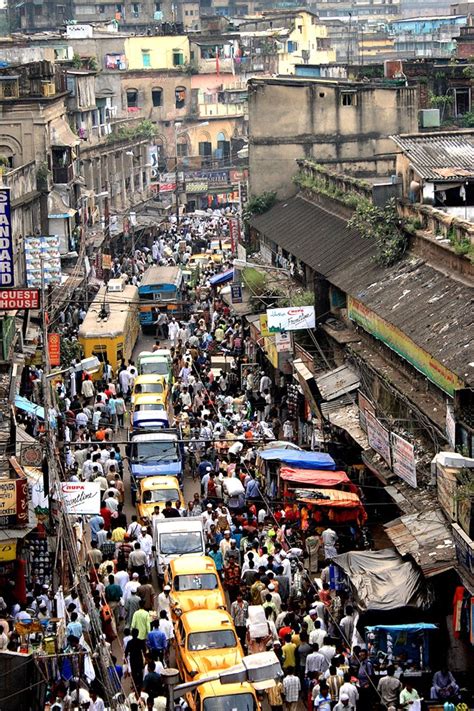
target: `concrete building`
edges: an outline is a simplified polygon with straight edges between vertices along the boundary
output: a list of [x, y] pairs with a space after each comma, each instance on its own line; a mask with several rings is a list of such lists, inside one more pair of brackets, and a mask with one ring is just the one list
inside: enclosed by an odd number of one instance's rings
[[355, 175], [388, 174], [394, 170], [395, 153], [393, 144], [389, 137], [394, 126], [410, 126], [414, 132], [418, 125], [416, 88], [347, 81], [314, 80], [282, 77], [274, 79], [253, 79], [249, 81], [249, 164], [251, 193], [258, 194], [267, 190], [275, 190], [280, 198], [296, 191], [290, 180], [296, 171], [295, 160], [305, 157], [338, 169], [343, 166]]

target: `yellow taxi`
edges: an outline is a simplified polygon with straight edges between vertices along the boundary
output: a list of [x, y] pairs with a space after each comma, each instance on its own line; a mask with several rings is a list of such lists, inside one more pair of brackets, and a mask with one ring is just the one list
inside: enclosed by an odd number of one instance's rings
[[188, 261], [187, 266], [188, 269], [192, 270], [199, 266], [200, 268], [205, 267], [212, 262], [217, 263], [221, 263], [223, 260], [223, 255], [214, 253], [200, 253], [191, 255]]
[[131, 399], [132, 404], [133, 404], [137, 395], [146, 394], [159, 395], [162, 400], [166, 403], [168, 399], [168, 384], [166, 376], [157, 374], [146, 374], [137, 376], [134, 383]]
[[171, 586], [170, 600], [173, 619], [191, 610], [202, 609], [226, 609], [225, 594], [213, 560], [208, 556], [190, 558], [184, 557], [171, 560], [165, 575], [165, 583]]
[[146, 477], [137, 480], [137, 496], [136, 500], [138, 515], [141, 521], [150, 520], [155, 506], [159, 506], [161, 513], [167, 501], [171, 501], [173, 505], [179, 500], [183, 509], [185, 508], [185, 502], [177, 478], [172, 476], [161, 475]]
[[236, 634], [231, 616], [226, 610], [210, 610], [200, 609], [183, 613], [175, 622], [176, 658], [181, 677], [185, 682], [192, 681], [197, 675], [213, 673], [217, 670], [222, 670], [239, 663], [243, 656], [243, 651]]
[[131, 412], [131, 424], [132, 428], [146, 428], [150, 429], [165, 428], [169, 428], [169, 420], [167, 404], [162, 394], [156, 393], [149, 393], [147, 394], [136, 394]]
[[253, 687], [248, 683], [222, 684], [218, 681], [203, 683], [194, 690], [186, 695], [186, 700], [192, 711], [259, 711], [261, 707], [257, 699], [256, 693]]

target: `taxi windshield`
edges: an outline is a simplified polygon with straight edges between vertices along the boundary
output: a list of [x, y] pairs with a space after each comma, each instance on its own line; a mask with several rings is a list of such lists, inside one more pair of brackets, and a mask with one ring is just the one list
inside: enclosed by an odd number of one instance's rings
[[235, 694], [227, 696], [218, 696], [205, 699], [203, 705], [203, 711], [253, 711], [256, 709], [254, 698], [251, 693], [244, 693], [242, 694]]
[[150, 403], [146, 404], [138, 404], [134, 407], [136, 412], [143, 411], [152, 411], [154, 410], [161, 411], [165, 410], [165, 406], [160, 403]]
[[174, 489], [155, 489], [151, 490], [145, 490], [143, 493], [143, 503], [165, 502], [170, 501], [174, 502], [179, 500], [179, 492]]
[[183, 575], [177, 576], [174, 580], [174, 589], [177, 591], [181, 591], [214, 590], [218, 588], [218, 582], [215, 574], [190, 574], [188, 575]]
[[229, 629], [224, 630], [217, 630], [202, 632], [191, 633], [188, 638], [188, 651], [199, 651], [217, 649], [233, 648], [236, 647], [236, 638], [234, 632]]
[[142, 374], [147, 375], [155, 374], [162, 375], [168, 375], [168, 365], [166, 361], [153, 361], [151, 362], [144, 362], [140, 364], [140, 370]]
[[160, 382], [158, 383], [147, 383], [137, 384], [135, 387], [135, 394], [150, 393], [160, 393], [164, 392], [163, 384]]

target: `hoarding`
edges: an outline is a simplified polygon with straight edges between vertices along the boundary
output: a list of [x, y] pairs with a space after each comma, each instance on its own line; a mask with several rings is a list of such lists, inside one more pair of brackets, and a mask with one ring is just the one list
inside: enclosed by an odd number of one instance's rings
[[57, 284], [61, 282], [61, 263], [59, 247], [59, 236], [26, 236], [24, 240], [25, 254], [26, 276], [27, 286], [41, 288], [43, 279], [45, 287], [51, 284]]
[[67, 514], [98, 514], [100, 510], [101, 496], [100, 483], [92, 482], [61, 482], [61, 486], [62, 494], [66, 509]]
[[35, 289], [4, 289], [0, 291], [0, 310], [39, 309], [39, 291]]
[[396, 327], [386, 321], [373, 312], [361, 302], [349, 295], [348, 300], [348, 314], [349, 318], [360, 325], [366, 331], [371, 334], [397, 353], [442, 390], [452, 396], [456, 389], [463, 387], [463, 382], [453, 373], [428, 353], [418, 346], [407, 336]]
[[49, 333], [48, 336], [48, 346], [50, 366], [54, 367], [61, 365], [60, 344], [60, 334], [56, 333]]
[[268, 327], [270, 333], [275, 333], [280, 332], [315, 328], [315, 311], [314, 306], [304, 306], [300, 307], [294, 307], [267, 309]]
[[398, 435], [392, 432], [391, 435], [392, 457], [392, 467], [395, 474], [408, 483], [412, 487], [417, 488], [417, 476], [414, 449], [413, 445]]
[[367, 411], [375, 417], [375, 408], [373, 404], [359, 391], [358, 392], [359, 421], [362, 430], [367, 433], [367, 429], [366, 414]]
[[10, 189], [5, 187], [0, 187], [0, 286], [6, 287], [14, 285], [14, 273], [13, 244], [11, 218]]
[[292, 340], [291, 333], [275, 333], [275, 342], [276, 348], [278, 353], [288, 352], [292, 352], [293, 348], [292, 347]]
[[385, 460], [389, 467], [391, 466], [391, 458], [390, 433], [370, 412], [366, 411], [367, 434], [369, 445]]

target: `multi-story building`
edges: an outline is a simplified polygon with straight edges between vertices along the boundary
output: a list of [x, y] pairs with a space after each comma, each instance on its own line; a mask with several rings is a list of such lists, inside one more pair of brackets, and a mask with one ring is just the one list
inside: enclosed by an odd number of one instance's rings
[[291, 179], [295, 172], [295, 159], [307, 157], [319, 163], [331, 165], [336, 169], [343, 164], [357, 174], [388, 174], [393, 170], [395, 155], [391, 134], [418, 130], [417, 88], [385, 85], [380, 83], [280, 77], [268, 79], [258, 78], [249, 80], [249, 163], [251, 192], [255, 194], [274, 189], [282, 198], [292, 192]]
[[395, 56], [402, 57], [449, 57], [456, 51], [456, 38], [460, 33], [462, 26], [466, 25], [467, 15], [424, 16], [397, 20], [390, 23], [388, 29], [388, 34], [393, 37]]

